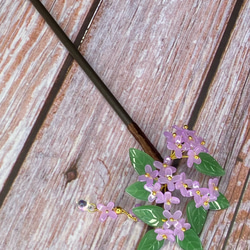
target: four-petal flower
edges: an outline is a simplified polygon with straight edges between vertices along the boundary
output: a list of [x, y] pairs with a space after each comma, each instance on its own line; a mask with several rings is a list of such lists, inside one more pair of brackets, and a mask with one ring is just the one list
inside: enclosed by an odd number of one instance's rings
[[110, 202], [106, 205], [108, 206], [102, 205], [104, 204], [99, 204], [97, 205], [97, 209], [101, 211], [102, 212], [100, 216], [100, 221], [104, 222], [107, 218], [107, 217], [111, 217], [111, 218], [115, 219], [117, 218], [117, 214], [113, 211], [114, 205], [114, 203], [112, 202]]
[[166, 228], [158, 228], [153, 231], [156, 233], [157, 233], [156, 239], [159, 241], [168, 239], [169, 241], [174, 242], [175, 242], [174, 231], [170, 229]]
[[146, 185], [152, 185], [153, 183], [154, 177], [155, 179], [158, 175], [158, 170], [155, 170], [153, 171], [151, 166], [150, 165], [146, 165], [145, 168], [145, 172], [146, 172], [144, 175], [140, 175], [138, 178], [139, 181], [142, 182], [146, 181]]
[[185, 223], [185, 219], [181, 218], [175, 226], [174, 232], [174, 236], [175, 234], [179, 239], [180, 240], [182, 241], [184, 238], [184, 232], [192, 227], [191, 226], [189, 223]]
[[164, 203], [164, 209], [166, 210], [170, 210], [171, 208], [171, 204], [179, 204], [180, 202], [180, 200], [176, 197], [172, 196], [171, 192], [166, 192], [163, 194], [162, 192], [157, 195], [156, 203], [160, 204], [163, 203]]
[[148, 199], [149, 202], [153, 202], [161, 193], [162, 195], [161, 188], [161, 184], [157, 182], [153, 185], [144, 185], [144, 189], [150, 192], [150, 196], [149, 194]]
[[182, 212], [179, 210], [178, 210], [173, 214], [171, 214], [168, 210], [164, 210], [163, 213], [164, 217], [168, 219], [164, 224], [168, 229], [171, 225], [175, 225], [174, 226], [178, 223], [178, 218], [179, 220], [182, 215]]

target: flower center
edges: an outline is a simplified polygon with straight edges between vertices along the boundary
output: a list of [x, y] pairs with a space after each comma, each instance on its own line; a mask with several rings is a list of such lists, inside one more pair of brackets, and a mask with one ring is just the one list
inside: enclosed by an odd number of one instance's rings
[[169, 201], [166, 202], [168, 206], [169, 205], [172, 203]]
[[172, 176], [168, 176], [168, 178], [167, 176], [168, 180], [172, 181], [170, 180], [172, 180]]
[[166, 168], [167, 166], [166, 162], [165, 164], [164, 162], [163, 167]]
[[175, 133], [171, 134], [174, 136], [172, 137], [176, 137], [177, 134]]
[[186, 230], [186, 228], [182, 227], [181, 229], [184, 233]]
[[156, 191], [152, 191], [152, 195], [155, 196], [156, 195]]
[[151, 176], [149, 175], [151, 174], [147, 173], [146, 172], [145, 177], [149, 178]]
[[205, 141], [203, 141], [199, 144], [204, 145], [205, 145]]
[[164, 233], [164, 235], [162, 235], [162, 237], [165, 241], [167, 238], [167, 237]]
[[183, 187], [186, 188], [189, 186], [185, 183], [183, 183]]
[[196, 155], [194, 157], [196, 160], [200, 158], [198, 157], [200, 156]]
[[168, 219], [172, 222], [176, 220], [173, 218]]
[[196, 194], [200, 196], [201, 194], [199, 190], [198, 191], [197, 189]]
[[106, 210], [105, 213], [108, 214], [109, 212], [109, 210]]
[[182, 149], [182, 144], [178, 144], [177, 147], [180, 149]]
[[210, 203], [207, 201], [205, 201], [204, 204], [206, 206]]
[[190, 140], [193, 140], [192, 136], [188, 136], [189, 141]]

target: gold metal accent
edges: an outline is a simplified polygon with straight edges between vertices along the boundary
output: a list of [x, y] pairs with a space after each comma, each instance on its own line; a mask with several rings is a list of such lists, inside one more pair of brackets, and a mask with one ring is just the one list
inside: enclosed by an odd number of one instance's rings
[[98, 211], [97, 206], [96, 208], [96, 204], [92, 203], [88, 203], [87, 210], [88, 212], [92, 213]]
[[137, 221], [137, 218], [132, 215], [122, 208], [120, 207], [116, 207], [113, 209], [116, 214], [123, 214], [127, 215], [128, 218], [133, 220], [136, 221]]

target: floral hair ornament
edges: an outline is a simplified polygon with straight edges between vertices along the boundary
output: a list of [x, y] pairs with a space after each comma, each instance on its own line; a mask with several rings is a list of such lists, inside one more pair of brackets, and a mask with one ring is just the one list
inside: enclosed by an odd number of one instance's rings
[[[96, 205], [82, 200], [78, 201], [78, 208], [84, 211], [94, 212], [100, 211], [100, 220], [103, 222], [109, 217], [116, 219], [118, 214], [125, 214], [131, 219], [135, 221], [142, 221], [151, 227], [141, 240], [138, 246], [138, 250], [143, 250], [148, 249], [157, 250], [161, 248], [166, 240], [177, 243], [183, 250], [203, 249], [199, 236], [206, 221], [208, 210], [217, 210], [224, 209], [229, 207], [229, 203], [225, 196], [219, 192], [218, 187], [219, 179], [215, 177], [224, 175], [226, 173], [219, 164], [208, 152], [203, 139], [195, 134], [195, 131], [189, 130], [187, 126], [181, 128], [177, 126], [173, 126], [175, 133], [164, 132], [167, 142], [167, 147], [170, 151], [170, 155], [165, 158], [163, 162], [156, 161], [150, 156], [144, 152], [133, 148], [129, 151], [131, 163], [139, 176], [138, 181], [126, 188], [126, 192], [137, 199], [150, 202], [152, 205], [135, 206], [130, 213], [119, 207], [115, 207], [114, 203], [110, 202], [106, 205], [100, 204]], [[173, 165], [173, 161], [177, 159], [186, 159], [186, 164], [189, 169], [193, 167], [200, 172], [213, 178], [209, 179], [207, 187], [202, 187], [199, 182], [187, 177], [185, 172], [177, 173], [177, 169]], [[176, 208], [180, 202], [179, 198], [174, 196], [178, 195], [191, 198], [186, 207], [186, 216], [183, 216], [182, 212]]]

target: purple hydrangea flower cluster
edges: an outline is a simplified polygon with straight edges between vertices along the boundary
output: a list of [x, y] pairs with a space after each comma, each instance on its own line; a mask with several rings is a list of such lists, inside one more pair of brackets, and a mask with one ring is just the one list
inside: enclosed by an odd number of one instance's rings
[[[167, 139], [167, 145], [168, 149], [172, 150], [171, 155], [165, 158], [163, 163], [155, 160], [153, 164], [156, 169], [154, 171], [150, 165], [145, 165], [145, 174], [138, 177], [138, 181], [145, 182], [144, 189], [150, 192], [148, 199], [149, 202], [154, 202], [157, 204], [164, 204], [164, 210], [163, 214], [166, 219], [166, 221], [161, 228], [154, 229], [157, 234], [157, 240], [167, 239], [171, 241], [175, 241], [175, 235], [182, 241], [184, 238], [184, 232], [190, 228], [190, 223], [185, 223], [185, 219], [181, 218], [182, 212], [178, 210], [172, 214], [170, 211], [173, 204], [179, 204], [180, 202], [179, 198], [173, 196], [171, 192], [178, 190], [183, 197], [193, 197], [197, 208], [203, 206], [204, 209], [209, 209], [209, 202], [215, 201], [219, 195], [218, 188], [218, 178], [209, 179], [208, 188], [200, 187], [199, 182], [187, 178], [185, 173], [176, 174], [176, 168], [172, 165], [172, 161], [175, 159], [187, 158], [187, 167], [192, 167], [194, 163], [200, 164], [201, 160], [198, 155], [201, 152], [205, 152], [209, 151], [204, 146], [204, 140], [201, 138], [195, 135], [195, 131], [188, 130], [187, 127], [181, 128], [177, 126], [173, 126], [176, 131], [175, 133], [165, 132], [164, 134]], [[171, 227], [175, 227], [172, 231]]]
[[187, 165], [190, 169], [193, 165], [193, 163], [199, 164], [201, 163], [201, 159], [199, 158], [198, 154], [202, 152], [208, 152], [207, 148], [204, 145], [205, 143], [203, 139], [195, 134], [195, 131], [189, 130], [188, 130], [186, 125], [182, 128], [181, 128], [176, 125], [172, 127], [176, 130], [174, 133], [167, 132], [169, 131], [164, 132], [164, 136], [166, 137], [167, 141], [167, 148], [171, 150], [172, 151], [171, 155], [171, 159], [176, 159], [187, 158]]
[[[182, 214], [183, 213], [179, 210], [178, 210], [173, 214], [169, 212], [171, 211], [165, 210], [164, 210], [163, 214], [166, 219], [166, 221], [163, 225], [162, 228], [158, 228], [154, 230], [157, 235], [156, 239], [160, 241], [164, 239], [165, 240], [167, 239], [172, 242], [175, 242], [175, 236], [177, 236], [181, 242], [184, 238], [184, 232], [189, 229], [190, 229], [191, 225], [189, 223], [185, 223], [185, 219], [181, 218]], [[170, 228], [172, 227], [173, 229]]]

